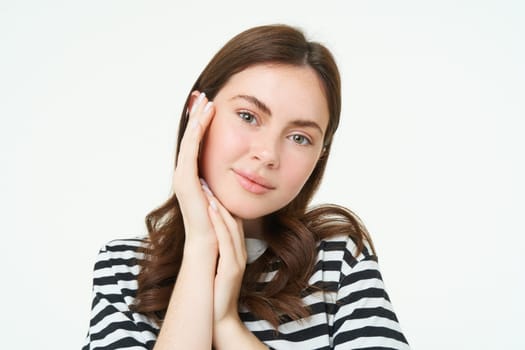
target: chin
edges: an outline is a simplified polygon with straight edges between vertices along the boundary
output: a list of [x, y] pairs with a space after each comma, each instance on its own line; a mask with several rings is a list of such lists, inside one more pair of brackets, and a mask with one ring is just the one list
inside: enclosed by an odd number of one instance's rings
[[247, 205], [244, 203], [223, 203], [224, 207], [234, 216], [244, 220], [251, 220], [260, 218], [269, 214], [277, 210], [272, 208], [264, 208]]
[[236, 208], [231, 209], [227, 208], [230, 213], [234, 216], [244, 220], [251, 220], [260, 218], [267, 215], [271, 213], [272, 212], [262, 211], [250, 210], [246, 208], [241, 208], [237, 210], [236, 209]]

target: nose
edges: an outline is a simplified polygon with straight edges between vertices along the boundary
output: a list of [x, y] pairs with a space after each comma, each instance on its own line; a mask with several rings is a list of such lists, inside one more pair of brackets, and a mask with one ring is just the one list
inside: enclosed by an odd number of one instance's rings
[[273, 169], [275, 169], [279, 167], [280, 158], [279, 145], [277, 141], [273, 140], [268, 137], [261, 137], [260, 140], [252, 145], [252, 159], [262, 163], [266, 167]]

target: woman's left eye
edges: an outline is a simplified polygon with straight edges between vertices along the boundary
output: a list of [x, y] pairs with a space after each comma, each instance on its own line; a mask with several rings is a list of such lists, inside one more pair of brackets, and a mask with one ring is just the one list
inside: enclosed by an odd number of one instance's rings
[[241, 119], [250, 124], [254, 124], [257, 120], [256, 120], [255, 116], [250, 113], [246, 112], [239, 112], [238, 114]]
[[290, 139], [296, 143], [302, 145], [307, 145], [311, 144], [311, 142], [306, 136], [299, 134], [295, 134], [290, 136]]

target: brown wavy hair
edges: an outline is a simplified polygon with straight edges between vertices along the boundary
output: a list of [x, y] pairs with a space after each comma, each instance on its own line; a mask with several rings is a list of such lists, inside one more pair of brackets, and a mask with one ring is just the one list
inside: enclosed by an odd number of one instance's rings
[[[264, 228], [263, 235], [268, 244], [266, 252], [254, 262], [247, 265], [240, 293], [240, 303], [248, 308], [255, 316], [268, 321], [276, 327], [282, 318], [300, 319], [309, 315], [309, 310], [302, 301], [302, 294], [312, 287], [308, 284], [316, 259], [316, 248], [319, 240], [338, 234], [345, 234], [355, 241], [358, 248], [356, 254], [361, 252], [366, 241], [372, 244], [366, 230], [358, 218], [350, 211], [337, 205], [324, 205], [308, 210], [308, 205], [320, 183], [327, 163], [333, 136], [339, 124], [341, 105], [341, 89], [339, 72], [332, 54], [320, 43], [308, 41], [300, 30], [286, 25], [267, 25], [249, 29], [232, 38], [212, 59], [200, 75], [188, 94], [180, 119], [176, 157], [188, 122], [186, 113], [192, 90], [204, 92], [211, 101], [233, 75], [251, 66], [266, 63], [273, 63], [297, 66], [309, 66], [316, 72], [323, 85], [329, 111], [329, 120], [324, 139], [324, 151], [300, 193], [285, 207], [263, 218]], [[147, 215], [146, 223], [149, 234], [146, 245], [142, 250], [144, 257], [140, 262], [141, 269], [138, 278], [138, 288], [133, 310], [143, 313], [161, 325], [181, 265], [185, 236], [183, 221], [177, 197], [174, 193], [164, 204]], [[278, 272], [270, 282], [261, 287], [258, 280], [276, 261], [279, 265]]]

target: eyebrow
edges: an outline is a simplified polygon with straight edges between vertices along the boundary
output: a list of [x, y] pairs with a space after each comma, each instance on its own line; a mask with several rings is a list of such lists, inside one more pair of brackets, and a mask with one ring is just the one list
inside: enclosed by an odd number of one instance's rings
[[270, 108], [264, 103], [258, 99], [254, 96], [248, 95], [237, 95], [233, 97], [232, 96], [231, 100], [238, 99], [243, 99], [253, 104], [254, 105], [264, 113], [270, 116], [272, 115]]
[[324, 135], [323, 131], [319, 125], [316, 122], [308, 120], [304, 120], [298, 119], [300, 120], [295, 120], [291, 122], [291, 126], [292, 125], [300, 127], [305, 127], [310, 128], [317, 129], [321, 135]]
[[[245, 100], [254, 105], [264, 113], [271, 117], [272, 114], [270, 108], [263, 102], [258, 99], [254, 96], [250, 95], [245, 95], [241, 94], [235, 96], [230, 99], [232, 100], [237, 99], [241, 99]], [[301, 127], [305, 127], [317, 129], [321, 135], [325, 135], [323, 131], [319, 124], [313, 121], [309, 120], [298, 119], [291, 122], [290, 124], [296, 126]]]

